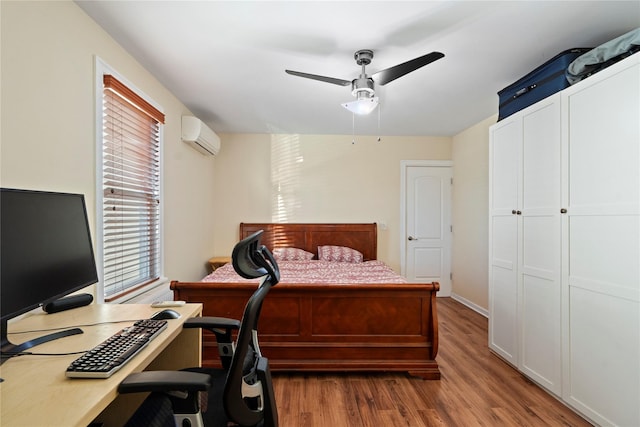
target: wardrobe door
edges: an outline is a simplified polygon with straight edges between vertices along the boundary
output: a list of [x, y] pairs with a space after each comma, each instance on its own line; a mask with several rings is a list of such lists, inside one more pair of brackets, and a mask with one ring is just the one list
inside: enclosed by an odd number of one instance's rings
[[526, 111], [522, 118], [523, 145], [522, 152], [522, 207], [519, 219], [521, 226], [520, 263], [518, 267], [520, 306], [520, 356], [518, 366], [520, 370], [539, 384], [557, 395], [561, 393], [561, 238], [560, 222], [561, 182], [560, 169], [561, 159], [560, 94], [545, 99]]
[[494, 125], [490, 131], [490, 188], [489, 259], [489, 347], [515, 367], [518, 362], [517, 284], [518, 246], [518, 224], [516, 212], [520, 209], [519, 193], [520, 181], [520, 165], [522, 134], [522, 123], [518, 115]]
[[640, 426], [640, 199], [640, 55], [634, 55], [563, 92], [563, 119], [569, 121], [563, 151], [567, 158], [567, 191], [563, 197], [563, 205], [568, 211], [563, 217], [563, 234], [566, 244], [563, 250], [563, 290], [564, 294], [563, 323], [565, 338], [563, 381], [563, 399], [600, 425]]

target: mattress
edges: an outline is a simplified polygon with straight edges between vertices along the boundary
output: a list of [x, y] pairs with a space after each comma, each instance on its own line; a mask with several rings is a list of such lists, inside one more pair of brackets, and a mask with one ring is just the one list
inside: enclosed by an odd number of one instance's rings
[[[280, 283], [311, 284], [358, 284], [407, 283], [407, 279], [398, 274], [382, 261], [374, 260], [357, 263], [321, 261], [319, 260], [310, 260], [306, 261], [277, 261], [280, 269]], [[231, 264], [225, 264], [201, 280], [205, 282], [227, 283], [254, 282], [258, 283], [260, 279], [244, 279], [235, 272]]]

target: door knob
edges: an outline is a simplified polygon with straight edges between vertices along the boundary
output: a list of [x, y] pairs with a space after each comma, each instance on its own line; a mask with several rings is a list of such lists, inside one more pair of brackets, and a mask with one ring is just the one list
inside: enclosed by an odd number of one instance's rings
[[412, 237], [414, 236], [409, 236], [408, 239], [410, 241], [417, 240], [419, 239]]

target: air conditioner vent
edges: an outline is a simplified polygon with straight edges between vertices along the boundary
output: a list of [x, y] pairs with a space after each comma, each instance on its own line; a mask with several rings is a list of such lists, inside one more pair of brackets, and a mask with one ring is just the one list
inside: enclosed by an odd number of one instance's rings
[[220, 139], [213, 130], [196, 117], [190, 116], [182, 116], [182, 140], [190, 145], [198, 151], [206, 155], [216, 155], [220, 149]]

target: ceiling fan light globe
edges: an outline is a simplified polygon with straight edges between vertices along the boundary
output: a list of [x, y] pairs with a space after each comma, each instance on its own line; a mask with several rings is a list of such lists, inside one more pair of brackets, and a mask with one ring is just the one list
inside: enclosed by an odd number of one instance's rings
[[355, 114], [362, 115], [366, 115], [372, 113], [378, 105], [379, 101], [379, 97], [371, 97], [367, 98], [361, 98], [355, 101], [340, 104], [345, 108]]
[[360, 99], [367, 98], [371, 98], [375, 95], [375, 91], [371, 89], [367, 88], [360, 88], [352, 90], [352, 95], [357, 98]]
[[362, 92], [365, 92], [369, 94], [368, 96], [371, 97], [375, 94], [374, 87], [374, 83], [372, 79], [364, 77], [365, 78], [354, 79], [352, 82], [352, 94], [355, 96]]

